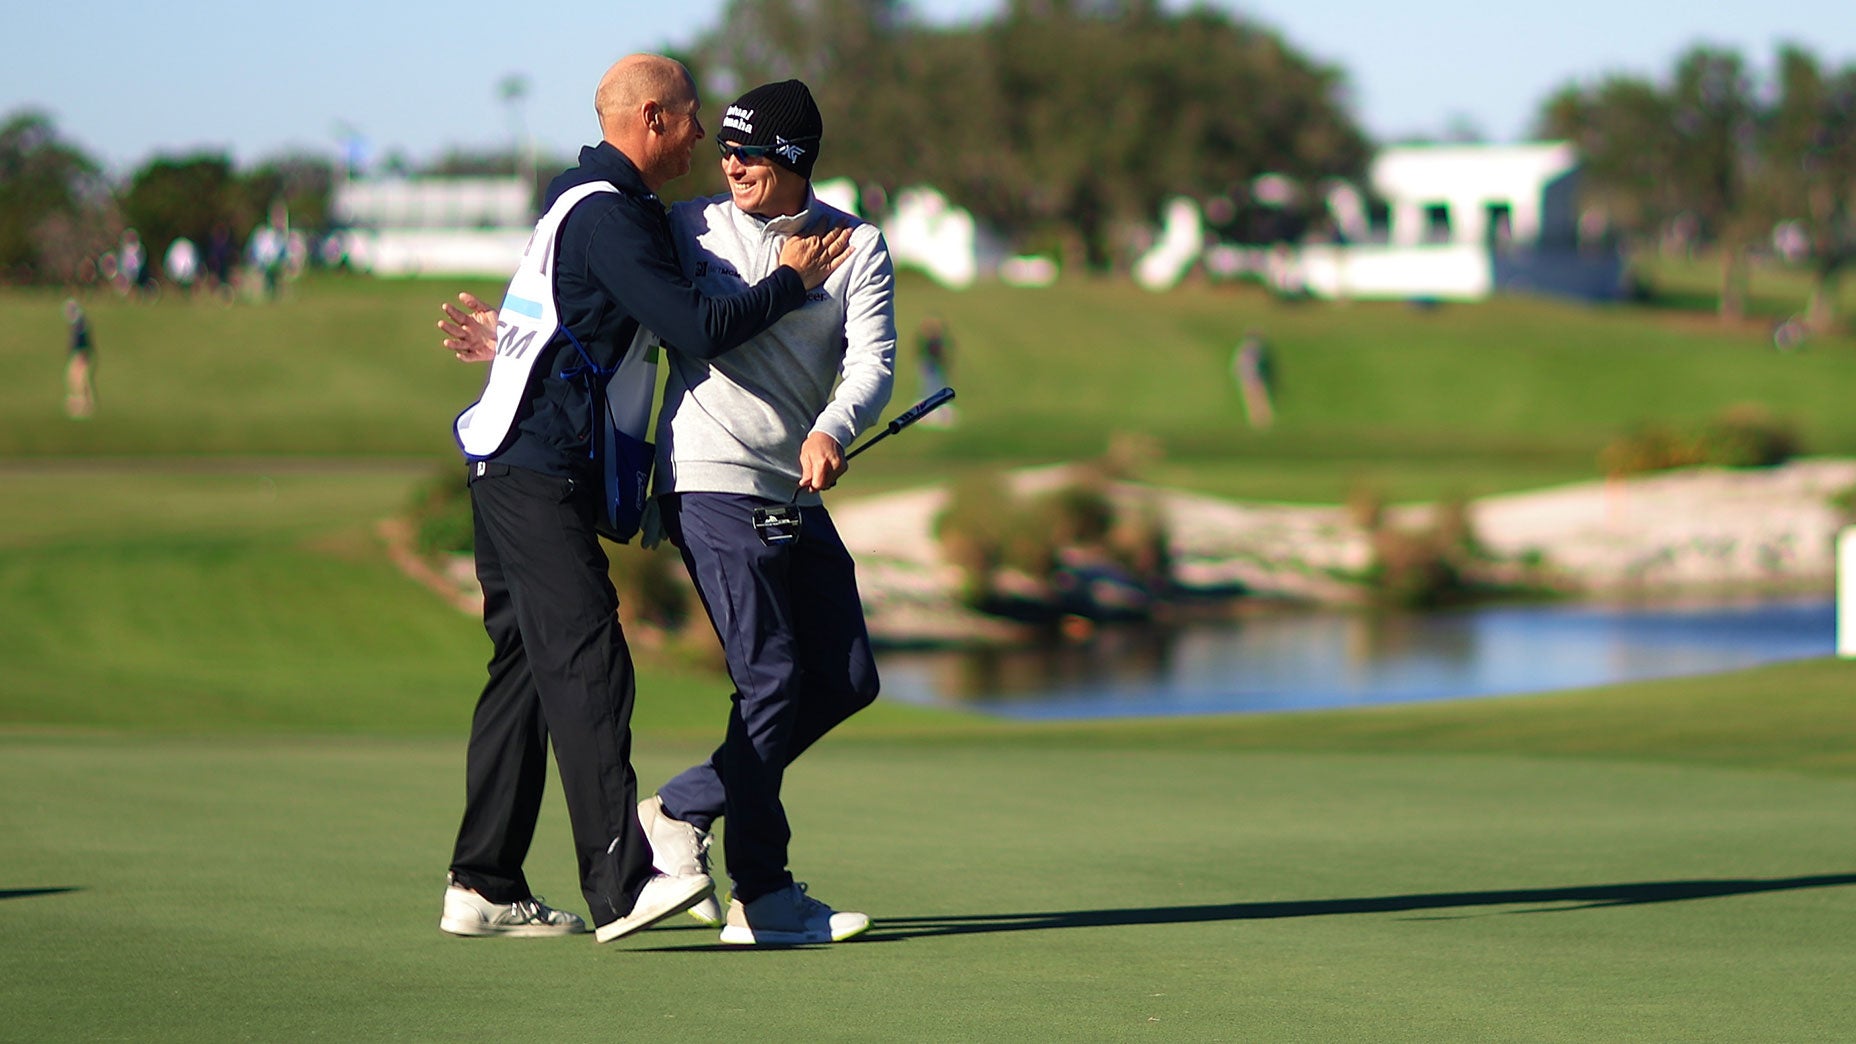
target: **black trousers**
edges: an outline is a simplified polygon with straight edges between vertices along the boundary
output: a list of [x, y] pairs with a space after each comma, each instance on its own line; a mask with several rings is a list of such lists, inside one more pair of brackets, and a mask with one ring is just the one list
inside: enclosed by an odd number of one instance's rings
[[471, 492], [475, 529], [477, 574], [484, 592], [484, 623], [493, 645], [488, 680], [476, 705], [467, 755], [465, 809], [450, 867], [458, 882], [495, 902], [509, 903], [531, 895], [522, 868], [533, 835], [544, 789], [550, 738], [561, 778], [583, 891], [594, 926], [627, 915], [650, 872], [651, 855], [635, 812], [637, 783], [630, 759], [635, 682], [630, 654], [616, 615], [617, 597], [608, 575], [608, 559], [595, 534], [596, 485], [488, 463], [472, 468]]
[[804, 507], [800, 539], [771, 547], [760, 542], [752, 524], [752, 509], [772, 502], [743, 494], [683, 493], [664, 498], [665, 529], [680, 551], [723, 646], [735, 692], [724, 742], [709, 760], [678, 775], [658, 791], [669, 814], [704, 828], [725, 814], [724, 853], [735, 897], [744, 903], [792, 883], [788, 862], [790, 828], [780, 796], [785, 768], [825, 733], [876, 699], [879, 683], [850, 556], [823, 507]]

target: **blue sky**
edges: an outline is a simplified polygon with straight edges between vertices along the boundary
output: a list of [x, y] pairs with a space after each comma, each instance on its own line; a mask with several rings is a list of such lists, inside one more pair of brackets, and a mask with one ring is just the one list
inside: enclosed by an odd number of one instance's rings
[[[516, 139], [518, 114], [497, 98], [496, 85], [511, 73], [524, 75], [531, 86], [519, 120], [544, 152], [566, 157], [594, 134], [590, 91], [609, 62], [625, 52], [683, 46], [720, 19], [726, 0], [486, 3], [481, 0], [328, 0], [313, 6], [247, 0], [162, 4], [100, 0], [89, 3], [31, 0], [6, 15], [7, 56], [0, 64], [0, 114], [31, 106], [51, 112], [62, 133], [120, 173], [155, 155], [215, 148], [246, 164], [291, 148], [333, 153], [344, 124], [362, 132], [379, 153], [397, 149], [416, 161], [433, 158], [450, 147], [493, 148]], [[1519, 5], [1487, 0], [1213, 0], [1281, 33], [1300, 51], [1349, 73], [1356, 116], [1375, 139], [1441, 131], [1462, 120], [1497, 141], [1523, 138], [1542, 99], [1561, 84], [1617, 72], [1663, 77], [1678, 53], [1697, 41], [1738, 48], [1757, 68], [1768, 67], [1779, 42], [1798, 42], [1832, 65], [1856, 62], [1856, 23], [1845, 0], [1752, 0], [1728, 4], [1634, 0], [1556, 0]], [[916, 0], [915, 10], [932, 22], [972, 19], [995, 12], [1002, 0]]]

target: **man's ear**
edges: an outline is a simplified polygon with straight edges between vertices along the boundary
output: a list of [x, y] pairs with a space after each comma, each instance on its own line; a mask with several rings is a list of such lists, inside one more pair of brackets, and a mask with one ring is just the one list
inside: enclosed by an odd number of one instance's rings
[[663, 109], [660, 103], [653, 101], [646, 101], [642, 108], [642, 114], [646, 125], [653, 133], [662, 133], [664, 129], [662, 118]]

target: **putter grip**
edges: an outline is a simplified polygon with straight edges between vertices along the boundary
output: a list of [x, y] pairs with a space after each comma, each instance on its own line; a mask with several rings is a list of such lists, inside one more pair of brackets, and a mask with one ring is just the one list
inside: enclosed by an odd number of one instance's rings
[[886, 433], [892, 434], [912, 424], [927, 414], [955, 397], [955, 391], [950, 387], [943, 387], [889, 422]]

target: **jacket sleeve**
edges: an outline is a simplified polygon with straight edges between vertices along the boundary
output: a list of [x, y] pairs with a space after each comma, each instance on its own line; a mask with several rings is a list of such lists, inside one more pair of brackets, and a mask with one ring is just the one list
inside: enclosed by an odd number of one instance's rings
[[790, 267], [781, 266], [764, 280], [739, 293], [720, 297], [705, 296], [683, 275], [663, 215], [648, 213], [642, 203], [614, 199], [590, 218], [586, 251], [586, 278], [616, 301], [637, 320], [678, 351], [697, 358], [713, 359], [745, 342], [806, 301], [802, 278]]
[[851, 270], [845, 288], [845, 347], [838, 383], [830, 401], [812, 426], [812, 432], [828, 434], [846, 450], [857, 435], [875, 425], [892, 394], [896, 345], [894, 278], [893, 265], [883, 236], [871, 225], [861, 227], [854, 238], [852, 257], [846, 263]]

